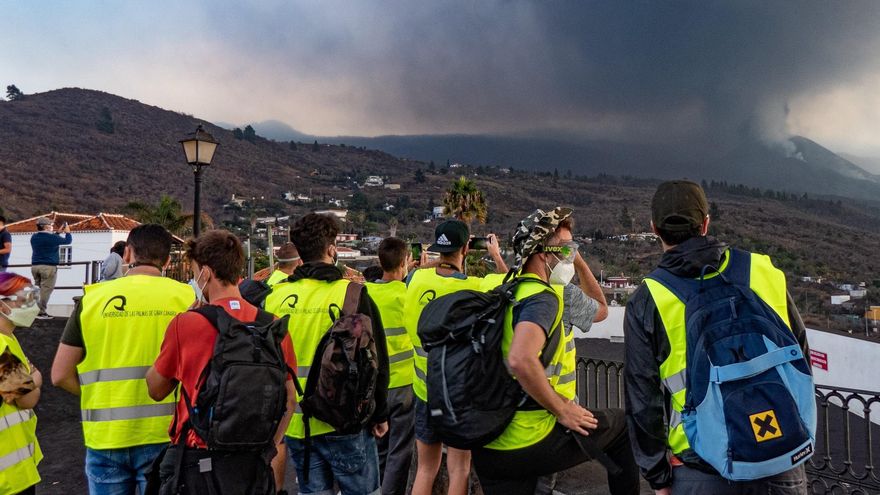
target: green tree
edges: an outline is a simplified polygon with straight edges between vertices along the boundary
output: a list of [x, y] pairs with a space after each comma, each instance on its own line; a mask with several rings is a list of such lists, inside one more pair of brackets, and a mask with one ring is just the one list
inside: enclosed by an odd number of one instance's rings
[[620, 224], [624, 229], [628, 229], [629, 232], [632, 232], [634, 223], [634, 219], [632, 215], [629, 211], [627, 206], [625, 204], [622, 209], [618, 219]]
[[425, 182], [426, 178], [424, 173], [421, 168], [420, 168], [416, 170], [415, 175], [415, 181], [420, 184]]
[[427, 169], [432, 175], [435, 174], [436, 174], [436, 168], [435, 164], [433, 160], [431, 160], [427, 168]]
[[244, 138], [244, 134], [241, 128], [236, 127], [233, 131], [233, 135], [235, 139], [239, 140], [243, 140]]
[[720, 220], [722, 212], [720, 208], [716, 202], [710, 202], [710, 206], [709, 213], [710, 219], [714, 221]]
[[108, 134], [113, 134], [115, 130], [115, 125], [109, 108], [105, 106], [101, 111], [98, 119], [95, 124], [98, 131]]
[[[192, 234], [193, 215], [189, 213], [183, 213], [180, 203], [172, 197], [167, 195], [162, 195], [157, 204], [149, 204], [137, 201], [129, 202], [125, 209], [137, 220], [142, 223], [154, 223], [164, 226], [170, 233], [180, 236]], [[202, 211], [201, 216], [201, 223], [204, 230], [213, 228], [213, 219]]]
[[243, 132], [243, 136], [244, 140], [249, 141], [247, 142], [255, 143], [257, 136], [255, 130], [251, 125], [247, 125]]
[[297, 145], [295, 141], [291, 140], [289, 146], [290, 150], [295, 151], [297, 150]]
[[463, 176], [454, 182], [446, 192], [443, 199], [444, 215], [451, 216], [470, 224], [474, 219], [481, 223], [486, 223], [488, 211], [486, 202], [483, 193], [477, 187], [475, 182]]
[[312, 146], [312, 152], [318, 152], [320, 149], [318, 142], [315, 140]]
[[14, 85], [8, 85], [6, 89], [7, 89], [7, 100], [12, 101], [19, 100], [24, 98], [24, 94]]

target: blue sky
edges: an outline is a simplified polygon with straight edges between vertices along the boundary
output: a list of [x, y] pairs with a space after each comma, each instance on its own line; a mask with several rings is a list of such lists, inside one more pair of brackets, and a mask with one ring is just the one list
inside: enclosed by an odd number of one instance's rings
[[629, 2], [484, 0], [347, 2], [339, 1], [54, 1], [2, 3], [0, 81], [32, 94], [68, 86], [97, 89], [209, 120], [238, 124], [276, 119], [304, 132], [321, 135], [363, 135], [433, 133], [521, 133], [551, 131], [592, 138], [639, 141], [686, 140], [694, 136], [732, 136], [745, 126], [772, 142], [791, 134], [804, 134], [837, 151], [880, 157], [880, 2], [758, 1]]

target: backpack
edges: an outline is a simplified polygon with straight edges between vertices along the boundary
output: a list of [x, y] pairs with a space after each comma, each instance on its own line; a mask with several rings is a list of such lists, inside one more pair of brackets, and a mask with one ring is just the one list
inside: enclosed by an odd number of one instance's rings
[[[664, 269], [656, 269], [649, 277], [663, 285], [685, 304], [686, 359], [685, 402], [682, 414], [683, 428], [691, 448], [725, 478], [732, 480], [753, 480], [781, 473], [805, 462], [814, 453], [816, 418], [815, 392], [809, 365], [793, 333], [776, 312], [750, 289], [751, 253], [730, 248], [728, 267], [723, 273], [708, 265], [699, 279], [688, 279], [676, 276]], [[705, 276], [708, 269], [718, 274], [710, 279]]]
[[184, 387], [180, 387], [190, 416], [183, 429], [191, 428], [205, 441], [209, 449], [230, 450], [261, 450], [273, 447], [273, 439], [286, 408], [287, 395], [286, 382], [289, 373], [298, 388], [295, 372], [288, 367], [283, 354], [281, 343], [287, 334], [287, 316], [276, 320], [272, 314], [259, 310], [256, 321], [248, 323], [239, 321], [218, 306], [208, 305], [193, 310], [208, 319], [218, 333], [212, 357], [201, 373], [199, 380], [199, 391], [194, 404]]
[[[470, 450], [483, 446], [498, 437], [504, 431], [518, 409], [530, 406], [540, 408], [523, 390], [507, 369], [501, 346], [508, 307], [516, 303], [515, 290], [519, 284], [528, 281], [550, 286], [541, 280], [530, 278], [515, 278], [487, 292], [472, 290], [460, 290], [435, 299], [425, 306], [420, 316], [417, 331], [423, 347], [428, 352], [427, 365], [427, 381], [429, 421], [443, 443], [455, 448]], [[552, 332], [543, 349], [552, 349], [558, 345], [561, 332]], [[552, 352], [541, 352], [542, 364], [546, 367], [552, 357]]]
[[244, 279], [239, 284], [239, 290], [243, 299], [252, 305], [258, 308], [263, 308], [266, 297], [272, 292], [272, 288], [264, 281], [258, 281], [251, 279]]
[[341, 432], [359, 429], [367, 424], [376, 409], [375, 395], [379, 366], [377, 349], [370, 317], [357, 312], [363, 285], [349, 282], [342, 308], [335, 304], [329, 308], [332, 324], [318, 343], [300, 404], [303, 411], [306, 437], [310, 436], [309, 418], [313, 417], [329, 424]]

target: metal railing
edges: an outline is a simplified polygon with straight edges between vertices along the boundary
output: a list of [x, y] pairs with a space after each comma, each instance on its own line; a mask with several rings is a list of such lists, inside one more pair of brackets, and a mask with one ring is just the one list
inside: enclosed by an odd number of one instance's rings
[[[876, 392], [819, 385], [815, 389], [818, 413], [816, 446], [815, 453], [805, 466], [813, 494], [868, 495], [880, 494], [880, 479], [874, 465], [874, 458], [880, 459], [880, 434], [880, 426], [872, 421], [880, 420], [880, 392]], [[577, 366], [577, 390], [579, 402], [587, 408], [624, 408], [623, 379], [624, 362], [578, 357]]]
[[[83, 267], [83, 285], [63, 286], [55, 285], [54, 290], [81, 290], [83, 286], [96, 282], [100, 280], [102, 261], [94, 261], [68, 262], [58, 264], [58, 268], [79, 266]], [[10, 268], [29, 268], [33, 266], [32, 264], [14, 264], [7, 267]]]

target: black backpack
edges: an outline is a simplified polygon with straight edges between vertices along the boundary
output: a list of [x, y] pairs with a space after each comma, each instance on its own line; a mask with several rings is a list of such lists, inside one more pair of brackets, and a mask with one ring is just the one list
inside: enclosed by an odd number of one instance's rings
[[292, 377], [295, 385], [299, 388], [294, 371], [289, 368], [284, 358], [281, 343], [287, 334], [287, 316], [276, 320], [272, 314], [259, 310], [256, 321], [249, 323], [238, 321], [219, 306], [209, 305], [192, 310], [204, 316], [218, 331], [213, 356], [199, 377], [199, 391], [194, 404], [182, 386], [183, 397], [190, 416], [183, 429], [191, 428], [205, 441], [209, 449], [226, 450], [262, 450], [273, 447], [273, 437], [286, 410], [286, 382], [288, 374]]
[[[428, 352], [427, 367], [427, 385], [429, 421], [443, 443], [452, 447], [467, 450], [483, 446], [496, 438], [504, 431], [518, 409], [530, 409], [541, 408], [523, 390], [507, 369], [501, 347], [506, 313], [510, 305], [515, 304], [514, 291], [519, 284], [528, 281], [551, 287], [541, 280], [529, 278], [516, 278], [490, 291], [462, 290], [437, 298], [426, 305], [419, 319], [417, 330], [424, 349]], [[543, 350], [553, 349], [559, 344], [560, 332], [552, 332]], [[546, 367], [552, 357], [552, 352], [542, 352], [541, 361]]]

